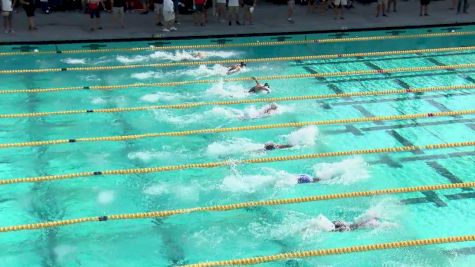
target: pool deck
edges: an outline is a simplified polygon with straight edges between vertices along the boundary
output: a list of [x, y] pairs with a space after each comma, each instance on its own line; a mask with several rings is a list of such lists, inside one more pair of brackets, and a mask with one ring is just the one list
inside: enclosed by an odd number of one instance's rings
[[457, 15], [454, 10], [449, 10], [450, 2], [446, 1], [432, 2], [429, 7], [429, 17], [419, 17], [419, 1], [403, 2], [399, 1], [398, 13], [390, 13], [388, 17], [375, 17], [376, 4], [364, 5], [356, 4], [355, 8], [345, 11], [346, 20], [333, 20], [333, 10], [309, 12], [306, 6], [297, 6], [295, 16], [296, 23], [292, 24], [287, 22], [286, 18], [287, 9], [286, 5], [274, 5], [262, 2], [255, 10], [255, 25], [237, 26], [229, 26], [225, 23], [218, 23], [215, 17], [210, 16], [210, 23], [205, 27], [194, 27], [191, 15], [180, 15], [179, 31], [170, 33], [163, 33], [159, 27], [155, 26], [155, 15], [151, 13], [144, 15], [133, 13], [126, 13], [126, 28], [122, 29], [112, 24], [112, 15], [103, 12], [103, 21], [104, 31], [89, 32], [89, 20], [88, 16], [78, 11], [54, 13], [50, 15], [45, 15], [38, 9], [36, 19], [39, 30], [35, 32], [27, 32], [27, 24], [25, 15], [22, 9], [19, 14], [14, 14], [14, 28], [17, 33], [11, 34], [0, 33], [0, 43], [38, 42], [43, 41], [103, 40], [149, 38], [160, 38], [184, 36], [204, 36], [238, 34], [273, 33], [286, 32], [346, 30], [353, 29], [398, 27], [426, 25], [469, 23], [475, 22], [475, 18], [473, 8], [466, 14]]

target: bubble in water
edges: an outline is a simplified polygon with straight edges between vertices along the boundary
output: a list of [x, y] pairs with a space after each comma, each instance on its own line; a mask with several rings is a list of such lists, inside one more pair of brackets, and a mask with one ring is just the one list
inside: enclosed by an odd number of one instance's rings
[[109, 204], [113, 202], [115, 198], [115, 192], [110, 190], [106, 191], [103, 191], [99, 192], [97, 199], [98, 203], [105, 205]]

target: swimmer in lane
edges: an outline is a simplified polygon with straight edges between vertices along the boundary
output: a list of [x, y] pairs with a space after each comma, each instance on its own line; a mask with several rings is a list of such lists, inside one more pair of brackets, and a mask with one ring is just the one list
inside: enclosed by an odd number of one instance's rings
[[321, 181], [322, 179], [317, 177], [313, 177], [309, 175], [305, 174], [302, 174], [298, 176], [297, 181], [298, 184], [311, 183], [316, 183]]
[[269, 142], [264, 145], [264, 151], [268, 151], [278, 149], [284, 149], [293, 147], [292, 145], [286, 144], [275, 144], [271, 142]]
[[278, 107], [276, 103], [271, 103], [270, 105], [265, 107], [263, 110], [263, 114], [265, 114], [269, 115], [277, 111]]
[[380, 223], [380, 220], [376, 217], [371, 217], [364, 220], [358, 222], [350, 223], [349, 223], [342, 221], [337, 220], [332, 222], [334, 226], [334, 230], [331, 231], [335, 232], [343, 232], [356, 230], [362, 228], [373, 228], [377, 227]]
[[193, 54], [193, 57], [196, 59], [204, 59], [206, 56], [207, 55], [203, 52], [197, 52]]
[[270, 87], [268, 83], [263, 84], [265, 85], [260, 84], [258, 80], [254, 77], [251, 78], [256, 82], [256, 85], [249, 90], [249, 93], [258, 93], [264, 91], [268, 94], [270, 93]]
[[246, 67], [246, 64], [244, 62], [240, 62], [240, 63], [229, 67], [227, 73], [227, 75], [229, 75], [239, 72], [245, 67]]

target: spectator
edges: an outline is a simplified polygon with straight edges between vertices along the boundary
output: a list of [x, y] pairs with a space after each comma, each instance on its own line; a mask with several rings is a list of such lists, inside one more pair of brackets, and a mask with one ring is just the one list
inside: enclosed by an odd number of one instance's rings
[[206, 25], [208, 22], [208, 10], [212, 8], [213, 7], [213, 3], [212, 0], [207, 0], [204, 5], [204, 21]]
[[430, 0], [420, 0], [420, 16], [429, 16], [428, 11], [428, 5], [430, 4]]
[[294, 11], [295, 7], [295, 0], [289, 0], [287, 1], [288, 9], [288, 22], [290, 23], [294, 23], [293, 16]]
[[239, 25], [241, 25], [239, 21], [239, 7], [240, 5], [239, 0], [227, 0], [228, 12], [228, 16], [229, 24], [231, 27], [232, 23], [233, 18], [234, 19], [236, 24]]
[[205, 19], [204, 8], [206, 4], [206, 0], [193, 0], [194, 14], [195, 25], [205, 26]]
[[379, 17], [380, 13], [381, 10], [382, 16], [386, 17], [387, 16], [385, 12], [386, 8], [388, 5], [388, 0], [378, 0], [377, 3], [377, 12], [376, 17]]
[[179, 4], [182, 4], [183, 6], [183, 3], [178, 3], [181, 1], [179, 0], [173, 0], [174, 8], [175, 21], [175, 25], [178, 25], [179, 24], [178, 17], [179, 12], [178, 8]]
[[347, 0], [334, 0], [334, 19], [338, 19], [338, 18], [342, 20], [344, 19], [343, 14], [344, 7], [347, 5]]
[[390, 7], [392, 3], [393, 6], [393, 12], [397, 12], [396, 8], [397, 6], [397, 0], [388, 0], [387, 3], [387, 8], [386, 12], [389, 13], [390, 13]]
[[143, 7], [143, 11], [140, 13], [144, 15], [149, 13], [150, 5], [150, 4], [149, 0], [141, 0], [141, 3]]
[[227, 17], [226, 10], [226, 0], [216, 0], [216, 6], [217, 18], [219, 22], [224, 22]]
[[121, 28], [125, 28], [124, 21], [125, 4], [125, 0], [111, 0], [112, 2], [112, 6], [113, 16], [115, 23], [120, 23]]
[[156, 26], [163, 26], [162, 21], [163, 9], [164, 0], [153, 0], [154, 2], [154, 10], [156, 14], [157, 20]]
[[163, 9], [162, 7], [163, 12], [164, 26], [163, 30], [164, 32], [175, 31], [178, 29], [172, 25], [174, 25], [175, 18], [174, 5], [172, 0], [164, 0]]
[[457, 9], [457, 14], [460, 14], [462, 6], [462, 1], [463, 1], [463, 13], [468, 13], [468, 9], [469, 3], [468, 5], [468, 0], [463, 0], [458, 0]]
[[13, 0], [2, 0], [2, 15], [4, 23], [4, 32], [7, 33], [14, 33], [14, 31], [12, 27], [13, 7], [15, 6], [16, 2], [15, 0], [11, 1]]
[[250, 25], [253, 25], [253, 14], [257, 0], [243, 0], [244, 10], [245, 14], [244, 15], [244, 24], [248, 21]]
[[23, 7], [26, 13], [28, 19], [29, 29], [30, 31], [37, 30], [37, 27], [35, 26], [34, 19], [35, 11], [36, 7], [35, 4], [35, 0], [20, 0], [20, 1], [23, 5]]
[[88, 8], [88, 10], [90, 17], [91, 20], [90, 31], [94, 31], [95, 29], [102, 30], [101, 24], [100, 21], [100, 5], [102, 4], [101, 0], [87, 0]]

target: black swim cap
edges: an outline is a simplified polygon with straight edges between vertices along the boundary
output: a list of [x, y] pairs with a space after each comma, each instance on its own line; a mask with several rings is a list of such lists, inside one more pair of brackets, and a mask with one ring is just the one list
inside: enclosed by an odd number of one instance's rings
[[245, 66], [247, 65], [243, 62], [241, 62], [240, 64], [241, 66]]
[[265, 83], [264, 86], [270, 87], [268, 83]]
[[271, 143], [266, 143], [265, 146], [265, 150], [274, 150], [276, 148], [275, 144]]

